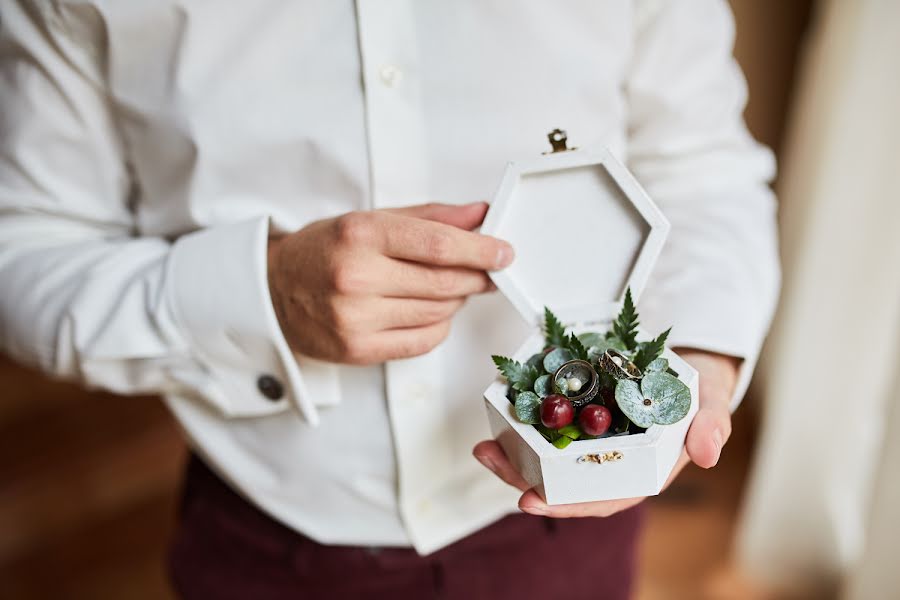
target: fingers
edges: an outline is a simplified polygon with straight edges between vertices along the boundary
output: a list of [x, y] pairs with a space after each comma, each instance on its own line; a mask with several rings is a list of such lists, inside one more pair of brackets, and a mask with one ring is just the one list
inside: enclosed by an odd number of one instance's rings
[[473, 454], [475, 458], [507, 484], [524, 492], [529, 489], [529, 485], [513, 466], [509, 461], [504, 452], [497, 442], [492, 440], [487, 440], [477, 444], [473, 450]]
[[701, 408], [695, 417], [688, 432], [685, 445], [688, 454], [693, 462], [703, 468], [711, 468], [717, 464], [725, 443], [730, 435], [731, 429], [730, 413], [726, 410], [721, 408]]
[[481, 225], [489, 205], [485, 202], [476, 202], [463, 205], [453, 205], [437, 203], [433, 203], [386, 210], [385, 212], [438, 222], [465, 230], [471, 230]]
[[723, 447], [731, 433], [731, 417], [729, 407], [736, 383], [741, 360], [735, 357], [688, 348], [678, 348], [678, 354], [700, 372], [699, 404], [700, 408], [691, 425], [685, 441], [685, 448], [692, 461], [702, 468], [711, 468], [718, 463]]
[[437, 266], [460, 267], [485, 271], [491, 271], [504, 268], [513, 262], [514, 252], [511, 245], [499, 239], [471, 232], [439, 222], [382, 212], [372, 214], [377, 223], [377, 242], [381, 251], [387, 256]]
[[450, 330], [450, 320], [445, 320], [433, 324], [420, 327], [397, 329], [383, 331], [351, 341], [344, 353], [349, 364], [366, 365], [423, 355], [430, 351], [446, 338]]
[[438, 267], [384, 257], [383, 272], [387, 274], [374, 284], [376, 291], [387, 296], [406, 298], [446, 299], [461, 297], [493, 290], [496, 287], [485, 272], [456, 267]]
[[547, 505], [533, 489], [528, 489], [519, 500], [519, 508], [526, 513], [554, 518], [606, 517], [635, 506], [645, 499], [644, 497], [572, 504]]
[[497, 442], [489, 439], [477, 444], [472, 451], [475, 458], [507, 484], [524, 492], [519, 501], [519, 509], [530, 514], [558, 518], [587, 517], [606, 517], [640, 503], [645, 498], [633, 498], [618, 500], [549, 506], [544, 502], [512, 465]]
[[416, 328], [431, 325], [448, 320], [461, 308], [465, 301], [465, 297], [457, 297], [445, 300], [435, 300], [415, 298], [395, 298], [375, 296], [361, 301], [354, 298], [341, 297], [332, 300], [333, 313], [331, 321], [339, 332], [349, 335], [379, 332], [386, 330]]

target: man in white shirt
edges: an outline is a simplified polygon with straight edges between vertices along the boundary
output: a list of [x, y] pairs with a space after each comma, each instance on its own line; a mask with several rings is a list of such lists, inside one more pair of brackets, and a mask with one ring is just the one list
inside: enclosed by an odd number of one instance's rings
[[[397, 597], [477, 597], [553, 593], [626, 597], [639, 512], [625, 509], [639, 500], [548, 507], [524, 484], [489, 437], [480, 392], [495, 375], [487, 355], [512, 351], [528, 330], [485, 274], [511, 263], [515, 248], [476, 232], [505, 161], [543, 152], [546, 131], [561, 124], [578, 146], [606, 145], [628, 165], [672, 223], [672, 233], [640, 306], [649, 331], [676, 324], [670, 341], [701, 371], [701, 408], [688, 435], [686, 456], [704, 468], [714, 465], [730, 432], [730, 413], [743, 394], [768, 324], [778, 286], [770, 153], [753, 142], [741, 121], [746, 88], [730, 53], [734, 30], [726, 4], [720, 0], [541, 3], [279, 0], [224, 5], [200, 0], [133, 0], [118, 2], [0, 0], [0, 343], [11, 356], [57, 375], [123, 393], [161, 393], [200, 459], [192, 460], [173, 566], [175, 584], [186, 597]], [[569, 570], [585, 554], [623, 574], [604, 581]], [[520, 510], [544, 516], [616, 516], [567, 522], [512, 516]]]

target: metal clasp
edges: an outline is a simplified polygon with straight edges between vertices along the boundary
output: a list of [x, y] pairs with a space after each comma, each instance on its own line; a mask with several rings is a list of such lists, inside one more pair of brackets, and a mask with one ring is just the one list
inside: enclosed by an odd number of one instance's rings
[[576, 148], [567, 148], [567, 135], [566, 131], [557, 128], [550, 132], [547, 136], [552, 148], [552, 152], [543, 152], [546, 154], [564, 152], [578, 149]]

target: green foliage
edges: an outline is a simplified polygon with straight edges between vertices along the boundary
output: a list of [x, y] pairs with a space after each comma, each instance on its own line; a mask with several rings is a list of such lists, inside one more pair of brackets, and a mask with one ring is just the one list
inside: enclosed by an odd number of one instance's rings
[[569, 361], [574, 360], [575, 356], [568, 348], [563, 347], [559, 347], [547, 354], [543, 362], [544, 369], [547, 373], [552, 374], [564, 364]]
[[561, 394], [567, 396], [569, 391], [567, 379], [561, 377], [553, 381], [554, 393]]
[[600, 333], [596, 332], [585, 332], [577, 336], [579, 340], [585, 347], [589, 348], [593, 346], [597, 346], [603, 342], [605, 338]]
[[524, 365], [510, 358], [497, 355], [492, 355], [493, 361], [500, 371], [506, 378], [510, 386], [519, 391], [529, 391], [533, 389], [535, 381], [539, 375], [538, 370], [532, 366]]
[[651, 399], [653, 410], [653, 419], [655, 423], [662, 425], [672, 424], [678, 422], [688, 414], [691, 404], [691, 396], [689, 388], [682, 381], [664, 372], [653, 372], [646, 375], [641, 382], [641, 388], [645, 396]]
[[669, 328], [654, 339], [640, 344], [637, 352], [634, 357], [633, 361], [636, 366], [643, 371], [655, 360], [661, 356], [664, 350], [666, 341], [672, 329]]
[[[608, 403], [614, 397], [620, 411], [615, 411], [617, 423], [612, 430], [618, 434], [638, 433], [654, 424], [672, 424], [685, 417], [691, 406], [690, 390], [670, 367], [667, 359], [661, 357], [671, 328], [651, 340], [638, 343], [636, 339], [639, 319], [630, 289], [627, 289], [621, 310], [607, 333], [588, 332], [577, 335], [567, 333], [562, 323], [549, 308], [545, 308], [543, 329], [546, 345], [553, 348], [549, 352], [533, 354], [524, 365], [510, 358], [494, 355], [492, 360], [509, 383], [508, 396], [520, 421], [534, 426], [548, 442], [561, 449], [567, 447], [573, 440], [595, 439], [580, 430], [577, 421], [558, 430], [549, 429], [540, 422], [541, 400], [552, 392], [567, 395], [567, 380], [553, 381], [553, 375], [564, 363], [577, 359], [588, 361], [598, 374], [601, 395]], [[604, 366], [605, 353], [611, 350], [610, 355], [619, 355], [631, 365], [631, 377], [610, 375], [611, 365]]]
[[645, 398], [638, 383], [632, 380], [622, 379], [617, 384], [615, 392], [616, 401], [619, 407], [628, 419], [637, 425], [646, 428], [653, 424], [653, 419], [650, 410], [650, 406], [644, 403]]
[[552, 442], [560, 436], [556, 431], [546, 427], [542, 424], [536, 424], [535, 427], [548, 442]]
[[535, 393], [542, 398], [547, 396], [554, 392], [552, 390], [551, 375], [549, 374], [543, 374], [535, 380], [535, 383], [533, 388]]
[[575, 358], [587, 361], [589, 359], [587, 350], [580, 340], [575, 334], [571, 334], [566, 340], [565, 347], [569, 349], [573, 354]]
[[620, 380], [616, 386], [615, 395], [617, 404], [630, 421], [641, 427], [646, 428], [654, 424], [667, 425], [677, 422], [686, 416], [689, 411], [691, 403], [690, 390], [683, 382], [667, 373], [654, 371], [645, 375], [639, 384], [631, 380]]
[[526, 366], [530, 366], [540, 371], [542, 369], [542, 365], [544, 354], [541, 352], [533, 355], [525, 362]]
[[647, 365], [645, 372], [655, 372], [653, 371], [664, 372], [669, 370], [669, 364], [668, 359], [664, 358], [656, 358]]
[[552, 442], [554, 446], [560, 449], [564, 449], [573, 441], [572, 438], [565, 436], [560, 436]]
[[572, 440], [577, 440], [581, 437], [582, 433], [577, 424], [573, 423], [556, 430], [561, 435], [569, 438]]
[[629, 287], [626, 292], [622, 308], [619, 314], [613, 324], [612, 332], [615, 337], [622, 342], [629, 351], [634, 351], [636, 347], [637, 326], [639, 325], [638, 316], [633, 301], [631, 292]]
[[532, 392], [520, 392], [516, 398], [515, 405], [515, 410], [517, 418], [523, 423], [534, 424], [540, 423], [540, 414], [541, 398], [536, 394]]
[[544, 333], [545, 337], [546, 346], [558, 347], [566, 345], [566, 335], [564, 326], [549, 308], [545, 307]]

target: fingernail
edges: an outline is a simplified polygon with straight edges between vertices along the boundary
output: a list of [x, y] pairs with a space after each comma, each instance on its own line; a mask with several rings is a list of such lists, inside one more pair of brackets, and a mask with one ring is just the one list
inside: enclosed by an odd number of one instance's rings
[[535, 506], [527, 506], [520, 509], [529, 514], [539, 516], [547, 514], [547, 510], [543, 508]]
[[712, 434], [712, 438], [715, 446], [716, 446], [716, 462], [718, 462], [724, 443], [724, 438], [722, 433], [720, 429], [715, 429]]
[[495, 269], [502, 269], [509, 265], [513, 261], [514, 253], [512, 246], [507, 243], [503, 242], [498, 250], [495, 263], [496, 265]]
[[480, 463], [493, 472], [497, 470], [495, 465], [491, 459], [485, 456], [476, 456], [475, 457]]

